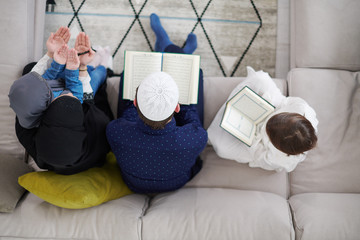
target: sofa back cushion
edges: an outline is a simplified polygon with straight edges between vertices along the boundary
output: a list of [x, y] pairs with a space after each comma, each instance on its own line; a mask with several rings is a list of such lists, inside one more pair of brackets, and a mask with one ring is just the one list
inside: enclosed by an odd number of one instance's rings
[[290, 175], [290, 180], [291, 194], [295, 194], [309, 192], [333, 192], [360, 193], [360, 122], [360, 77], [359, 72], [353, 72], [337, 70], [315, 69], [292, 69], [289, 74], [289, 94], [292, 96], [298, 96], [304, 98], [315, 110], [319, 121], [318, 130], [318, 144], [316, 148], [310, 151], [306, 160], [298, 165], [296, 169]]
[[300, 0], [291, 0], [291, 68], [315, 67], [316, 68], [328, 68], [358, 71], [360, 70], [360, 46], [359, 42], [360, 36], [360, 1], [356, 0]]

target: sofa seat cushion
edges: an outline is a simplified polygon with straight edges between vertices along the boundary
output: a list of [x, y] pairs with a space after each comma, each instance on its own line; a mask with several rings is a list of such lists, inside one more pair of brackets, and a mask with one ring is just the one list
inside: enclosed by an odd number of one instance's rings
[[353, 72], [337, 70], [319, 69], [310, 69], [298, 68], [290, 71], [288, 82], [290, 95], [304, 98], [314, 109], [317, 115], [319, 121], [318, 130], [318, 144], [314, 149], [310, 151], [306, 160], [298, 165], [296, 169], [290, 175], [291, 195], [302, 193], [311, 192], [345, 192], [360, 193], [360, 173], [359, 175], [360, 163], [359, 159], [360, 153], [360, 76], [359, 72]]
[[310, 240], [315, 239], [319, 240], [344, 239], [352, 240], [359, 239], [360, 233], [360, 194], [325, 193], [306, 193], [293, 196], [289, 199], [290, 205], [293, 212], [294, 224], [297, 238], [303, 240]]
[[245, 191], [232, 189], [212, 188], [184, 188], [172, 193], [162, 194], [155, 197], [150, 202], [149, 207], [143, 219], [143, 240], [154, 239], [160, 240], [165, 239], [179, 240], [186, 239], [205, 239], [209, 240], [226, 239], [293, 239], [294, 233], [289, 207], [287, 201], [283, 198], [275, 194], [255, 191]]
[[230, 188], [242, 190], [251, 190], [268, 192], [276, 194], [286, 199], [288, 195], [288, 176], [286, 172], [282, 171], [283, 172], [270, 171], [259, 168], [250, 168], [247, 163], [238, 163], [238, 162], [221, 158], [217, 155], [212, 146], [207, 146], [200, 156], [203, 161], [203, 165], [202, 170], [184, 187], [223, 188]]
[[11, 214], [3, 213], [0, 214], [0, 232], [2, 237], [12, 239], [22, 238], [31, 239], [70, 239], [74, 240], [81, 239], [125, 239], [130, 240], [134, 239], [139, 240], [139, 235], [138, 228], [141, 216], [143, 215], [148, 203], [148, 197], [136, 194], [129, 195], [119, 199], [114, 200], [92, 208], [77, 210], [60, 208], [46, 202], [29, 192], [26, 197]]

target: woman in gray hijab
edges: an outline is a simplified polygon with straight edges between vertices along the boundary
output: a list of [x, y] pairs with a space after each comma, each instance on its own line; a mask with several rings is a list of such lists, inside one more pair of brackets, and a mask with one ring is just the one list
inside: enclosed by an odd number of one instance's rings
[[[78, 64], [76, 70], [72, 69], [70, 80], [73, 88], [67, 87], [66, 70], [65, 76], [60, 74], [64, 71], [64, 61], [58, 59], [55, 47], [55, 54], [47, 54], [47, 56], [53, 56], [54, 60], [50, 68], [43, 75], [39, 75], [39, 66], [48, 60], [41, 59], [34, 68], [24, 69], [23, 76], [14, 83], [9, 92], [10, 104], [16, 114], [16, 133], [19, 140], [29, 154], [35, 161], [40, 168], [51, 170], [61, 174], [73, 174], [95, 166], [102, 165], [109, 150], [105, 134], [106, 125], [110, 121], [110, 117], [97, 107], [97, 102], [103, 102], [106, 97], [102, 92], [98, 101], [92, 97], [83, 98], [83, 82], [79, 80], [79, 72], [89, 84], [90, 78], [84, 66], [91, 61], [93, 54], [88, 37], [82, 32], [76, 40], [75, 48], [83, 50], [80, 54], [80, 61], [78, 56], [72, 54], [72, 61]], [[60, 48], [64, 48], [64, 42], [69, 39], [68, 29], [60, 28], [55, 35], [51, 35], [49, 39], [55, 41]], [[106, 70], [101, 76], [98, 87], [106, 80]], [[53, 79], [44, 79], [44, 76], [52, 76]], [[69, 90], [74, 88], [75, 83], [75, 91]], [[66, 77], [63, 81], [61, 77]]]

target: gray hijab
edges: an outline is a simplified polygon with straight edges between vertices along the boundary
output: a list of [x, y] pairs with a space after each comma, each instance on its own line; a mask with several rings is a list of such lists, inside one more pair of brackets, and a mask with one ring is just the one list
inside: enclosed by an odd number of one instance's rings
[[53, 94], [50, 87], [47, 83], [37, 72], [31, 72], [26, 74], [17, 80], [13, 83], [10, 89], [9, 94], [10, 107], [13, 109], [17, 116], [21, 126], [28, 129], [38, 127], [40, 123], [43, 112], [47, 109], [53, 98]]

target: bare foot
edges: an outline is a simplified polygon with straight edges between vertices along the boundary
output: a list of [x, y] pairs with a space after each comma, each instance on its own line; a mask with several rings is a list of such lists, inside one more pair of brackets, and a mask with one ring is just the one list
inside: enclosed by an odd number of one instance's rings
[[65, 44], [63, 45], [58, 49], [54, 52], [54, 60], [58, 63], [62, 65], [66, 63], [68, 54], [68, 46]]
[[79, 58], [75, 49], [69, 49], [68, 51], [68, 55], [66, 65], [66, 69], [73, 70], [75, 70], [79, 68], [80, 62]]

